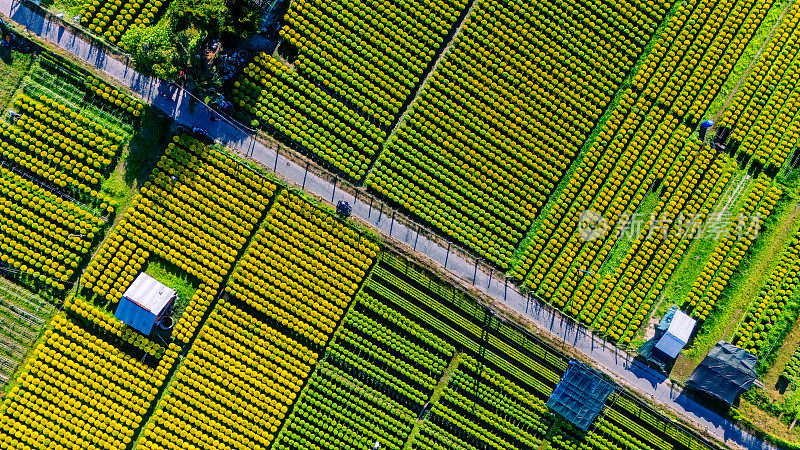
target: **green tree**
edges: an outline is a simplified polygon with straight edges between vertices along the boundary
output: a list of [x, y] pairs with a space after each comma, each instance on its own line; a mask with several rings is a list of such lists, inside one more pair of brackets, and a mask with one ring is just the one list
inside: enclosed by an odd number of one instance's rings
[[132, 54], [135, 66], [141, 73], [177, 82], [181, 71], [190, 76], [193, 83], [203, 94], [216, 91], [220, 84], [215, 65], [215, 55], [206, 51], [208, 41], [217, 40], [227, 46], [256, 32], [261, 14], [261, 9], [250, 0], [173, 0], [166, 14], [156, 25], [142, 28], [131, 27], [122, 38], [122, 47]]

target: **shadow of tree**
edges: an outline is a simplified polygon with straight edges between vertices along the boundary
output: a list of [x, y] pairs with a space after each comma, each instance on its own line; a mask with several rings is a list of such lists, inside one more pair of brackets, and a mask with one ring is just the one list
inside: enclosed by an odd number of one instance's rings
[[171, 133], [171, 120], [153, 105], [147, 105], [142, 112], [140, 124], [132, 138], [129, 145], [129, 151], [125, 163], [125, 182], [130, 186], [141, 186], [148, 177], [158, 161], [158, 157], [164, 149]]
[[8, 65], [12, 65], [14, 60], [12, 51], [7, 47], [2, 46], [4, 47], [0, 47], [0, 59], [4, 64]]

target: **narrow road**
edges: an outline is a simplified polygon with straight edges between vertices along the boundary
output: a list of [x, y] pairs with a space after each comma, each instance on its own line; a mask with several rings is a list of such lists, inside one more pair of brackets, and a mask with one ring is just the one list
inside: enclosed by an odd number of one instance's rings
[[[358, 198], [329, 181], [292, 162], [232, 123], [222, 120], [210, 121], [206, 110], [190, 111], [188, 96], [182, 89], [168, 86], [155, 79], [141, 75], [131, 68], [107, 55], [91, 43], [81, 40], [62, 27], [45, 19], [15, 0], [0, 0], [0, 12], [25, 27], [32, 33], [62, 48], [128, 86], [146, 101], [158, 107], [174, 118], [178, 124], [203, 128], [211, 136], [271, 169], [280, 177], [333, 204], [341, 200], [352, 204], [352, 214], [389, 238], [402, 243], [439, 264], [454, 275], [472, 284], [486, 294], [504, 304], [591, 358], [619, 383], [629, 386], [646, 398], [653, 400], [732, 446], [750, 449], [769, 449], [773, 448], [717, 414], [688, 398], [679, 387], [650, 369], [633, 360], [627, 353], [591, 334], [583, 327], [542, 302], [521, 293], [500, 274], [482, 270], [475, 261], [452, 251], [452, 245], [444, 244], [429, 231], [406, 220], [399, 222], [400, 213], [391, 210], [375, 198]], [[158, 95], [161, 90], [167, 93], [167, 98]]]

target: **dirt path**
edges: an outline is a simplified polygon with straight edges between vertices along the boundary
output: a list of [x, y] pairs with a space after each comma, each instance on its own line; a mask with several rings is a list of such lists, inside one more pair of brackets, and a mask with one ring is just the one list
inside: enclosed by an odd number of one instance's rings
[[726, 186], [723, 193], [720, 196], [715, 206], [713, 212], [708, 217], [716, 217], [719, 213], [720, 207], [721, 209], [725, 198], [729, 198], [736, 189], [734, 186], [734, 182], [729, 182]]
[[719, 122], [735, 98], [738, 92], [751, 73], [755, 65], [760, 59], [763, 52], [772, 39], [783, 22], [789, 10], [795, 1], [787, 1], [782, 10], [781, 14], [773, 25], [766, 39], [759, 48], [751, 61], [729, 94], [723, 105], [714, 117], [714, 125], [711, 131], [712, 137], [715, 133]]
[[[461, 359], [462, 352], [456, 352], [444, 372], [437, 385], [434, 389], [426, 405], [429, 407], [437, 403], [444, 393], [448, 385], [453, 374], [457, 369]], [[403, 447], [403, 450], [410, 450], [419, 434], [421, 425], [429, 418], [426, 417], [428, 413], [426, 413], [423, 417], [417, 419]]]
[[[746, 182], [751, 178], [749, 174], [745, 174], [740, 181], [733, 192], [730, 195], [727, 202], [721, 210], [722, 211], [716, 211], [712, 217], [719, 219], [723, 217], [726, 212], [735, 201], [736, 199], [742, 192]], [[717, 204], [721, 206], [721, 202]]]
[[[454, 24], [448, 35], [444, 37], [442, 45], [437, 50], [437, 52], [428, 65], [417, 83], [413, 88], [400, 108], [388, 129], [387, 138], [394, 134], [395, 131], [403, 120], [413, 104], [417, 101], [418, 95], [423, 86], [427, 85], [430, 78], [436, 72], [438, 67], [452, 46], [454, 38], [460, 34], [466, 20], [477, 6], [480, 0], [469, 0], [469, 4], [462, 12]], [[377, 160], [377, 156], [373, 159]]]

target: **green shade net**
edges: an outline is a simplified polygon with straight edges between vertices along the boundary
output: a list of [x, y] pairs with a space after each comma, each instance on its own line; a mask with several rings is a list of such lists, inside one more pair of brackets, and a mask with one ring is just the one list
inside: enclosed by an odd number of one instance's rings
[[597, 372], [586, 365], [573, 360], [569, 362], [569, 367], [547, 402], [547, 406], [574, 425], [586, 431], [602, 410], [607, 399], [614, 390], [614, 385]]

